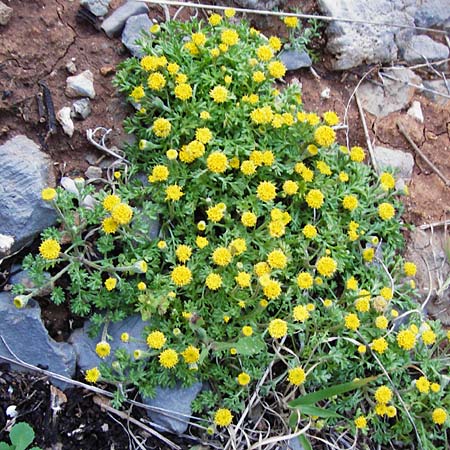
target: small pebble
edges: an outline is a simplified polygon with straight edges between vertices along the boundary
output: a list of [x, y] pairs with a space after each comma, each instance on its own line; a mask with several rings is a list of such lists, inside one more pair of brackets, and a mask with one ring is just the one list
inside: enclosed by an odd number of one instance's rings
[[96, 166], [89, 166], [85, 173], [85, 176], [89, 179], [95, 179], [102, 178], [102, 170], [100, 167]]
[[330, 88], [325, 88], [321, 93], [320, 95], [322, 97], [320, 98], [329, 99], [331, 95], [331, 91]]
[[58, 121], [61, 125], [63, 129], [64, 133], [70, 137], [72, 137], [74, 133], [74, 126], [73, 122], [71, 118], [71, 108], [69, 107], [64, 107], [56, 113], [56, 117]]
[[72, 61], [68, 61], [66, 65], [66, 69], [68, 72], [69, 73], [73, 75], [77, 72], [77, 69], [75, 63]]
[[99, 70], [101, 75], [106, 77], [107, 76], [115, 73], [115, 67], [111, 65], [107, 65], [100, 68], [100, 70]]
[[78, 119], [84, 120], [85, 119], [90, 115], [91, 111], [91, 104], [89, 98], [84, 98], [74, 102], [72, 105], [71, 113], [71, 117]]

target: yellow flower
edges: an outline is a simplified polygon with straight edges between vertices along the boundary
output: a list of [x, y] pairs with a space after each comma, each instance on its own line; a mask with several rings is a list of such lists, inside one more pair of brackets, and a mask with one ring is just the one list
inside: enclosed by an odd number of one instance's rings
[[251, 121], [258, 125], [261, 124], [266, 124], [271, 123], [271, 122], [273, 118], [273, 112], [270, 106], [263, 106], [265, 107], [257, 108], [250, 113]]
[[375, 253], [375, 251], [373, 247], [370, 247], [363, 250], [362, 254], [364, 261], [369, 262], [370, 262], [373, 260]]
[[112, 211], [115, 206], [119, 204], [121, 200], [120, 199], [117, 195], [111, 194], [105, 197], [102, 204], [104, 209], [108, 211]]
[[302, 230], [303, 235], [308, 239], [312, 239], [317, 236], [317, 231], [316, 227], [310, 224], [308, 224], [304, 226]]
[[111, 349], [110, 345], [105, 341], [99, 341], [101, 342], [97, 343], [95, 350], [97, 355], [102, 359], [107, 357], [108, 356], [109, 356]]
[[164, 76], [159, 72], [155, 72], [151, 74], [150, 74], [147, 80], [147, 84], [149, 88], [153, 90], [158, 91], [162, 90], [165, 86], [166, 84], [166, 80]]
[[247, 211], [242, 214], [241, 219], [242, 224], [247, 227], [254, 227], [256, 224], [257, 220], [257, 216], [252, 212]]
[[347, 182], [349, 179], [349, 177], [347, 173], [345, 172], [340, 172], [338, 176], [339, 180], [342, 182]]
[[297, 182], [290, 180], [286, 180], [283, 185], [283, 192], [287, 195], [295, 195], [298, 191], [299, 187]]
[[286, 68], [282, 62], [278, 61], [273, 61], [268, 64], [268, 70], [271, 76], [275, 78], [280, 78], [284, 76], [286, 72]]
[[422, 331], [422, 339], [425, 345], [430, 345], [434, 344], [436, 340], [436, 336], [434, 332], [430, 329], [429, 329]]
[[270, 280], [266, 283], [264, 283], [263, 290], [264, 295], [271, 300], [279, 297], [281, 293], [281, 287], [279, 282], [275, 280]]
[[391, 288], [387, 287], [383, 287], [380, 291], [380, 295], [386, 300], [391, 300], [393, 297], [393, 293]]
[[180, 265], [175, 267], [172, 271], [171, 276], [172, 281], [178, 286], [180, 287], [184, 286], [188, 284], [192, 281], [192, 273], [190, 269], [183, 265]]
[[156, 70], [159, 66], [159, 61], [158, 57], [152, 55], [148, 55], [148, 56], [143, 57], [140, 64], [143, 69], [147, 71], [152, 71]]
[[324, 307], [328, 308], [332, 306], [333, 304], [332, 300], [330, 299], [325, 299], [323, 302]]
[[230, 46], [236, 45], [239, 40], [239, 36], [237, 32], [235, 30], [231, 29], [225, 29], [221, 34], [221, 39], [222, 43], [227, 45]]
[[196, 239], [196, 245], [201, 249], [202, 249], [207, 246], [209, 242], [207, 238], [201, 236], [197, 236]]
[[389, 203], [383, 203], [379, 205], [378, 209], [378, 213], [381, 219], [386, 221], [389, 220], [394, 217], [395, 213], [395, 210], [393, 206]]
[[265, 78], [265, 74], [261, 71], [255, 71], [252, 76], [252, 78], [255, 82], [260, 83], [264, 81], [266, 77]]
[[111, 291], [116, 287], [117, 283], [117, 279], [115, 278], [109, 277], [109, 278], [105, 280], [104, 284], [107, 290], [110, 291]]
[[232, 258], [231, 252], [225, 247], [219, 247], [213, 252], [212, 257], [214, 263], [220, 266], [226, 266], [231, 262]]
[[176, 250], [176, 252], [175, 252], [177, 257], [180, 262], [184, 263], [188, 261], [192, 254], [192, 248], [186, 245], [179, 245]]
[[385, 405], [391, 401], [392, 399], [392, 392], [390, 388], [386, 386], [380, 386], [375, 392], [375, 399], [379, 404], [383, 404]]
[[177, 98], [183, 101], [187, 100], [191, 98], [193, 93], [192, 88], [189, 84], [185, 83], [180, 83], [175, 86], [174, 93]]
[[217, 53], [216, 49], [212, 49], [210, 52], [213, 57], [216, 57], [220, 55], [220, 52], [225, 53], [228, 51], [229, 47], [227, 44], [223, 43], [222, 42], [219, 46], [218, 52]]
[[184, 194], [180, 186], [176, 185], [169, 185], [165, 190], [166, 196], [165, 200], [178, 201]]
[[358, 290], [358, 280], [354, 277], [350, 277], [347, 281], [345, 285], [347, 289], [348, 289], [352, 291], [356, 291], [357, 288]]
[[261, 200], [265, 202], [268, 202], [273, 200], [276, 196], [276, 187], [273, 183], [269, 181], [264, 181], [259, 183], [257, 190], [257, 197]]
[[362, 354], [366, 353], [367, 349], [365, 345], [359, 345], [358, 347], [358, 351], [361, 355]]
[[253, 330], [251, 326], [245, 326], [243, 327], [242, 328], [242, 332], [244, 336], [248, 337], [252, 335], [253, 334]]
[[287, 322], [281, 319], [273, 319], [269, 324], [268, 329], [269, 335], [273, 338], [278, 339], [284, 337], [287, 333]]
[[386, 329], [388, 325], [388, 320], [385, 316], [381, 315], [382, 316], [377, 316], [375, 320], [375, 326], [379, 329]]
[[210, 96], [214, 101], [216, 103], [223, 103], [227, 100], [228, 96], [228, 91], [226, 87], [220, 85], [215, 87], [210, 91]]
[[412, 262], [405, 262], [403, 268], [405, 275], [409, 276], [410, 277], [415, 276], [417, 269], [416, 265]]
[[162, 352], [159, 356], [159, 361], [161, 366], [168, 369], [175, 367], [178, 362], [178, 355], [176, 351], [172, 349], [167, 349]]
[[167, 149], [166, 155], [169, 160], [176, 160], [178, 156], [178, 154], [177, 150], [173, 149], [169, 149], [168, 151]]
[[354, 421], [355, 427], [358, 429], [363, 429], [367, 427], [367, 419], [363, 416], [358, 416]]
[[298, 18], [293, 16], [289, 16], [284, 18], [283, 21], [287, 28], [296, 28], [298, 25]]
[[209, 128], [204, 127], [202, 128], [197, 128], [195, 134], [196, 140], [204, 144], [207, 144], [211, 140], [213, 136], [211, 130], [210, 132]]
[[226, 427], [230, 425], [233, 419], [233, 415], [231, 414], [230, 410], [225, 408], [221, 408], [216, 411], [214, 418], [214, 422], [217, 426]]
[[322, 175], [331, 175], [331, 170], [329, 165], [324, 161], [317, 161], [316, 166], [319, 171]]
[[258, 277], [260, 277], [264, 275], [270, 274], [271, 270], [270, 271], [270, 266], [265, 262], [258, 262], [258, 263], [254, 265], [254, 271]]
[[305, 198], [306, 201], [309, 207], [316, 209], [320, 209], [322, 207], [324, 200], [324, 196], [320, 190], [316, 189], [311, 189], [308, 193]]
[[362, 148], [358, 146], [355, 146], [351, 148], [350, 153], [350, 159], [355, 162], [361, 162], [363, 161], [365, 157], [365, 153], [363, 149]]
[[316, 267], [320, 275], [327, 277], [331, 277], [335, 272], [337, 269], [337, 264], [335, 260], [329, 257], [320, 257], [316, 264]]
[[152, 173], [148, 178], [149, 182], [159, 182], [166, 181], [169, 175], [169, 171], [167, 167], [163, 165], [157, 165], [152, 169]]
[[307, 320], [310, 316], [310, 315], [306, 307], [302, 305], [298, 305], [294, 307], [293, 312], [293, 317], [295, 321], [303, 322]]
[[257, 48], [256, 53], [259, 60], [265, 62], [270, 60], [273, 56], [273, 51], [271, 47], [267, 45], [264, 45]]
[[131, 207], [128, 205], [124, 203], [119, 203], [113, 208], [112, 213], [112, 217], [114, 221], [120, 225], [124, 225], [129, 223], [131, 220], [133, 215], [133, 211]]
[[395, 179], [390, 173], [384, 172], [380, 175], [380, 183], [383, 190], [387, 191], [394, 188], [395, 186]]
[[440, 386], [439, 384], [434, 382], [435, 383], [431, 383], [430, 387], [432, 392], [436, 393], [440, 391]]
[[302, 367], [295, 367], [295, 368], [289, 369], [288, 372], [288, 380], [292, 385], [297, 386], [298, 386], [304, 383], [306, 379], [306, 375]]
[[153, 124], [152, 129], [155, 135], [162, 138], [167, 137], [170, 133], [171, 129], [171, 125], [169, 121], [167, 119], [163, 118], [159, 118], [155, 120]]
[[174, 75], [179, 71], [180, 67], [177, 63], [169, 63], [167, 66], [167, 71], [172, 75]]
[[275, 51], [279, 51], [280, 50], [282, 45], [281, 41], [278, 37], [274, 36], [271, 36], [269, 39], [269, 44], [271, 48]]
[[150, 32], [154, 34], [158, 33], [160, 30], [160, 26], [157, 24], [155, 24], [150, 27]]
[[358, 200], [356, 196], [354, 195], [349, 195], [345, 196], [342, 202], [342, 204], [345, 210], [346, 209], [352, 211], [357, 208], [358, 204]]
[[61, 250], [60, 244], [54, 239], [46, 239], [40, 244], [39, 249], [39, 250], [41, 257], [47, 260], [57, 259]]
[[442, 408], [437, 408], [433, 410], [432, 414], [432, 418], [433, 422], [439, 425], [443, 425], [445, 422], [447, 418], [447, 412]]
[[97, 367], [95, 367], [87, 370], [86, 369], [85, 376], [85, 380], [90, 383], [96, 383], [100, 377], [102, 375]]
[[206, 214], [207, 212], [208, 219], [214, 222], [218, 222], [223, 218], [225, 209], [220, 207], [218, 204], [207, 209]]
[[244, 386], [248, 385], [251, 379], [249, 374], [245, 372], [242, 372], [238, 375], [237, 380], [239, 385]]
[[46, 188], [41, 191], [41, 198], [45, 201], [50, 201], [54, 200], [57, 194], [55, 189], [53, 188]]
[[428, 379], [424, 376], [421, 376], [420, 378], [416, 380], [415, 385], [419, 392], [422, 393], [428, 393], [430, 389], [430, 383]]
[[149, 347], [153, 349], [159, 349], [163, 347], [166, 342], [166, 339], [164, 334], [160, 331], [152, 331], [147, 337], [146, 342]]
[[191, 39], [194, 44], [199, 47], [203, 46], [206, 42], [206, 37], [203, 33], [199, 32], [192, 34]]
[[222, 285], [222, 278], [219, 274], [211, 273], [207, 276], [207, 277], [205, 281], [206, 286], [210, 289], [213, 290], [218, 290]]
[[338, 115], [335, 112], [331, 111], [326, 111], [322, 116], [327, 125], [332, 126], [339, 124], [340, 120]]
[[297, 285], [302, 289], [310, 289], [313, 285], [313, 278], [309, 273], [305, 272], [302, 272], [298, 274], [297, 279]]
[[200, 54], [199, 48], [195, 45], [195, 43], [191, 41], [189, 41], [184, 44], [184, 48], [191, 54], [189, 55], [195, 56]]
[[287, 263], [287, 258], [285, 254], [280, 250], [275, 250], [271, 252], [270, 252], [267, 259], [268, 263], [271, 268], [279, 269], [283, 269], [286, 267]]
[[222, 173], [226, 171], [228, 165], [227, 162], [227, 158], [225, 154], [219, 151], [215, 151], [210, 154], [207, 159], [207, 166], [210, 171], [216, 173]]
[[218, 14], [213, 14], [208, 18], [208, 22], [213, 26], [216, 26], [220, 24], [222, 19], [220, 15]]
[[201, 111], [199, 115], [200, 119], [205, 120], [207, 120], [211, 118], [211, 117], [208, 111]]
[[375, 351], [380, 354], [382, 354], [387, 350], [388, 346], [388, 344], [386, 340], [382, 337], [381, 338], [375, 339], [373, 340], [371, 344], [371, 348]]
[[353, 313], [350, 313], [346, 315], [344, 319], [345, 321], [345, 327], [351, 330], [355, 331], [359, 328], [360, 324], [360, 323], [359, 319], [357, 315]]
[[370, 309], [370, 296], [369, 298], [365, 297], [361, 297], [363, 298], [358, 298], [355, 302], [355, 307], [358, 312], [368, 312]]
[[182, 84], [186, 83], [188, 79], [186, 75], [182, 73], [178, 73], [176, 77], [176, 83], [178, 84]]
[[146, 273], [148, 269], [148, 266], [146, 262], [142, 260], [138, 260], [133, 266], [133, 270], [134, 269], [136, 273]]
[[243, 288], [250, 287], [251, 283], [251, 276], [249, 273], [240, 271], [242, 272], [238, 272], [237, 277], [236, 275], [235, 280], [239, 286]]
[[397, 338], [397, 344], [402, 348], [406, 350], [410, 350], [414, 348], [416, 342], [416, 338], [414, 333], [410, 330], [403, 330], [398, 333]]
[[184, 350], [181, 354], [183, 356], [184, 360], [187, 364], [194, 364], [198, 362], [200, 358], [200, 353], [199, 349], [191, 345]]
[[231, 8], [226, 8], [228, 9], [225, 9], [224, 13], [227, 18], [233, 18], [236, 13], [235, 9]]
[[314, 134], [314, 138], [317, 143], [321, 146], [324, 147], [328, 147], [334, 143], [335, 141], [336, 136], [334, 130], [328, 126], [320, 126], [315, 130]]
[[161, 250], [163, 250], [167, 248], [167, 244], [166, 241], [162, 240], [160, 240], [159, 242], [158, 240], [157, 247]]
[[136, 102], [137, 102], [145, 96], [145, 92], [143, 87], [144, 86], [140, 85], [136, 87], [135, 87], [131, 93], [130, 96]]

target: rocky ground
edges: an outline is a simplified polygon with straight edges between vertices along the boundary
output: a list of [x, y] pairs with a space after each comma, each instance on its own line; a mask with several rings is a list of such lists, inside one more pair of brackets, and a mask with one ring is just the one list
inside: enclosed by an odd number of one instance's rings
[[[112, 85], [116, 65], [137, 49], [132, 43], [142, 27], [165, 20], [165, 11], [159, 7], [118, 0], [81, 0], [85, 7], [80, 13], [80, 1], [44, 0], [3, 0], [0, 5], [0, 162], [3, 172], [0, 184], [0, 198], [4, 206], [0, 212], [0, 313], [0, 333], [14, 351], [26, 362], [75, 378], [81, 369], [92, 366], [92, 359], [84, 362], [80, 355], [93, 358], [92, 341], [87, 341], [81, 329], [84, 323], [62, 307], [56, 307], [44, 299], [30, 309], [26, 319], [11, 308], [10, 285], [23, 276], [18, 265], [25, 253], [33, 249], [33, 239], [38, 232], [53, 222], [54, 218], [39, 199], [41, 189], [76, 176], [99, 179], [116, 159], [99, 151], [86, 139], [86, 131], [98, 127], [111, 129], [107, 143], [117, 154], [129, 136], [125, 136], [121, 125], [129, 110]], [[311, 62], [304, 54], [293, 55], [286, 82], [302, 83], [304, 108], [319, 113], [334, 109], [343, 120], [339, 135], [341, 142], [373, 148], [373, 159], [367, 163], [380, 167], [388, 163], [397, 168], [410, 193], [405, 199], [404, 221], [416, 225], [415, 231], [404, 230], [408, 240], [407, 253], [419, 266], [418, 285], [429, 313], [450, 326], [450, 288], [444, 284], [450, 275], [449, 258], [450, 236], [444, 223], [450, 216], [450, 126], [449, 47], [448, 35], [417, 30], [412, 27], [430, 27], [450, 31], [450, 1], [444, 0], [419, 2], [407, 0], [382, 0], [375, 7], [358, 0], [258, 1], [238, 0], [235, 5], [260, 9], [279, 8], [369, 21], [388, 22], [411, 26], [407, 28], [333, 23], [309, 44], [315, 56]], [[81, 389], [69, 389], [62, 383], [54, 390], [43, 375], [13, 375], [5, 363], [0, 368], [0, 442], [13, 421], [28, 420], [39, 432], [36, 442], [44, 448], [85, 448], [112, 449], [137, 448], [136, 438], [148, 448], [168, 448], [141, 428], [99, 409], [93, 402], [93, 394]], [[267, 34], [284, 32], [278, 20], [258, 15], [248, 15], [253, 25]], [[19, 329], [28, 334], [27, 341], [40, 342], [40, 355], [33, 349], [20, 350], [15, 342]], [[137, 419], [147, 416], [140, 408], [133, 408], [132, 416]], [[0, 344], [0, 355], [12, 357], [3, 340]], [[195, 12], [185, 8], [177, 18], [185, 19]], [[18, 417], [6, 414], [7, 406], [16, 406]], [[79, 341], [66, 342], [76, 327]], [[173, 445], [189, 448], [186, 436]], [[182, 433], [175, 421], [168, 429]], [[355, 89], [362, 108], [360, 112], [355, 101]], [[162, 405], [171, 400], [163, 392]], [[175, 393], [174, 402], [185, 394]], [[32, 244], [24, 253], [21, 247]], [[170, 8], [172, 17], [178, 8]]]

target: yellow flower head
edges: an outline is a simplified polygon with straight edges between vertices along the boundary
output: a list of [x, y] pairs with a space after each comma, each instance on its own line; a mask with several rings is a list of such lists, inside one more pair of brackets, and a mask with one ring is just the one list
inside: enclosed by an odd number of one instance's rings
[[334, 131], [331, 127], [323, 125], [324, 126], [319, 126], [314, 133], [314, 138], [318, 145], [324, 147], [328, 147], [332, 145], [335, 141], [336, 135]]
[[392, 399], [392, 392], [390, 388], [386, 386], [380, 386], [375, 392], [375, 399], [379, 404], [383, 404], [385, 405], [391, 401]]
[[166, 342], [166, 338], [164, 334], [160, 331], [152, 331], [147, 337], [146, 342], [149, 347], [153, 349], [159, 349], [163, 347]]
[[265, 62], [270, 60], [273, 56], [273, 51], [271, 47], [267, 45], [264, 45], [257, 48], [256, 53], [259, 60]]
[[307, 310], [306, 306], [302, 305], [298, 305], [294, 307], [293, 312], [293, 317], [295, 321], [304, 322], [310, 317], [309, 311]]
[[355, 331], [359, 328], [360, 324], [360, 323], [359, 319], [357, 315], [353, 313], [350, 313], [346, 315], [344, 319], [345, 321], [345, 327], [351, 330]]
[[251, 336], [253, 334], [253, 330], [251, 326], [246, 326], [242, 327], [242, 334], [247, 337]]
[[238, 375], [237, 380], [239, 385], [244, 386], [248, 385], [251, 379], [249, 374], [245, 372], [242, 372]]
[[221, 42], [226, 45], [231, 46], [236, 45], [239, 40], [239, 36], [237, 32], [235, 30], [231, 29], [225, 29], [221, 34]]
[[164, 76], [159, 72], [155, 72], [151, 74], [150, 74], [147, 80], [147, 84], [149, 88], [153, 90], [158, 91], [162, 90], [165, 86], [166, 84], [166, 80]]
[[177, 201], [184, 195], [180, 186], [176, 185], [171, 185], [166, 188], [165, 193], [166, 191], [166, 200]]
[[298, 386], [304, 383], [306, 379], [306, 375], [302, 367], [297, 367], [290, 369], [288, 371], [288, 382], [295, 386]]
[[99, 341], [101, 342], [97, 343], [95, 350], [97, 355], [102, 359], [107, 357], [108, 356], [109, 356], [111, 349], [110, 345], [105, 341]]
[[279, 51], [280, 50], [282, 45], [281, 41], [278, 37], [274, 36], [271, 36], [269, 39], [269, 44], [271, 48], [275, 51]]
[[236, 12], [235, 9], [231, 8], [226, 8], [228, 9], [225, 9], [224, 13], [227, 18], [231, 18], [235, 16]]
[[335, 260], [329, 257], [320, 257], [316, 264], [316, 267], [321, 276], [329, 277], [333, 276], [333, 275], [337, 269], [337, 264]]
[[256, 83], [260, 83], [264, 81], [266, 78], [264, 72], [263, 72], [259, 70], [253, 73], [252, 78]]
[[125, 332], [123, 332], [122, 334], [121, 332], [120, 340], [125, 343], [128, 343], [130, 338], [129, 333]]
[[208, 245], [209, 243], [208, 239], [202, 236], [197, 236], [196, 239], [196, 245], [201, 249], [202, 249]]
[[46, 188], [41, 191], [41, 198], [45, 201], [50, 201], [54, 200], [57, 194], [55, 189], [53, 188]]
[[54, 239], [46, 239], [40, 244], [39, 248], [39, 252], [42, 258], [49, 260], [57, 259], [61, 250], [61, 247], [59, 243]]
[[274, 319], [269, 323], [268, 330], [269, 334], [272, 338], [279, 339], [283, 337], [287, 334], [288, 329], [287, 328], [287, 322], [281, 319]]
[[263, 292], [266, 297], [271, 300], [278, 298], [281, 294], [281, 286], [279, 282], [278, 281], [269, 279], [268, 281], [263, 284], [261, 281], [262, 276], [259, 283], [263, 285]]
[[430, 383], [428, 379], [424, 376], [421, 376], [420, 378], [416, 380], [415, 385], [419, 392], [422, 393], [428, 393], [430, 389]]
[[283, 269], [286, 267], [287, 263], [287, 258], [283, 251], [279, 250], [275, 250], [271, 252], [270, 252], [267, 258], [268, 263], [271, 268], [279, 269]]
[[216, 26], [220, 24], [222, 20], [222, 17], [218, 14], [213, 14], [208, 18], [208, 22], [213, 26]]
[[437, 408], [433, 410], [432, 415], [432, 419], [435, 424], [439, 425], [443, 425], [447, 419], [448, 414], [447, 413], [443, 408]]
[[213, 252], [212, 256], [213, 262], [217, 265], [222, 266], [226, 266], [230, 263], [232, 259], [232, 255], [228, 248], [224, 247], [219, 247]]
[[308, 239], [312, 239], [316, 237], [317, 235], [317, 231], [316, 227], [310, 224], [308, 224], [304, 226], [302, 230], [303, 235]]
[[167, 349], [162, 352], [159, 356], [159, 361], [161, 366], [168, 369], [175, 367], [178, 362], [178, 355], [176, 351], [172, 349]]
[[85, 380], [90, 383], [96, 383], [100, 377], [102, 375], [97, 367], [95, 367], [87, 370], [86, 369], [85, 376]]
[[124, 203], [119, 203], [113, 208], [112, 213], [112, 217], [114, 221], [120, 225], [124, 225], [129, 223], [131, 220], [133, 215], [133, 211], [131, 207], [128, 205]]
[[209, 207], [206, 212], [209, 220], [216, 223], [220, 221], [224, 216], [225, 209], [220, 207], [219, 205]]
[[313, 286], [313, 282], [314, 282], [313, 278], [309, 273], [305, 272], [302, 272], [298, 274], [297, 279], [297, 285], [302, 289], [309, 289]]
[[307, 194], [305, 198], [306, 201], [309, 207], [316, 209], [320, 209], [322, 207], [324, 200], [324, 196], [320, 190], [316, 189], [311, 189]]
[[359, 429], [363, 429], [367, 427], [367, 419], [363, 416], [358, 416], [354, 421], [355, 427]]
[[175, 97], [183, 101], [185, 101], [191, 98], [193, 93], [192, 87], [189, 84], [185, 83], [181, 83], [176, 85], [174, 91]]
[[338, 115], [334, 112], [332, 111], [327, 111], [322, 116], [327, 125], [332, 126], [339, 124], [340, 120]]
[[284, 182], [283, 187], [283, 192], [287, 195], [291, 195], [289, 196], [295, 195], [298, 191], [299, 187], [297, 182], [290, 180], [288, 180]]
[[216, 411], [214, 418], [214, 423], [218, 426], [222, 427], [226, 427], [230, 425], [233, 419], [233, 415], [232, 415], [230, 410], [225, 408], [221, 408]]
[[268, 64], [268, 70], [271, 76], [275, 78], [281, 78], [285, 75], [286, 71], [286, 68], [282, 62], [278, 61], [273, 61]]
[[171, 129], [171, 125], [169, 121], [167, 119], [163, 118], [159, 118], [154, 121], [154, 122], [152, 126], [152, 129], [155, 135], [162, 138], [167, 137], [170, 133]]
[[386, 221], [391, 219], [393, 218], [395, 214], [395, 210], [393, 206], [389, 203], [384, 203], [380, 204], [378, 208], [378, 213], [381, 219]]
[[397, 343], [402, 349], [407, 350], [411, 350], [414, 348], [416, 341], [416, 336], [411, 330], [407, 329], [399, 332], [397, 336]]
[[188, 246], [183, 244], [178, 246], [175, 253], [176, 253], [177, 258], [180, 262], [184, 263], [188, 261], [192, 254], [192, 248]]
[[187, 267], [183, 265], [178, 265], [180, 266], [177, 266], [172, 270], [171, 277], [172, 280], [177, 286], [182, 287], [188, 284], [192, 281], [192, 274], [191, 270]]
[[202, 32], [192, 33], [191, 38], [192, 42], [198, 47], [203, 47], [206, 42], [206, 36]]
[[200, 358], [200, 352], [198, 348], [191, 345], [184, 350], [181, 354], [184, 360], [187, 364], [194, 364], [198, 362]]
[[351, 211], [352, 211], [358, 207], [358, 200], [356, 196], [354, 195], [349, 195], [345, 196], [342, 202], [342, 204], [343, 208], [348, 210]]
[[375, 249], [372, 247], [370, 247], [363, 250], [362, 254], [364, 261], [368, 262], [372, 262], [373, 259], [375, 255]]
[[296, 28], [298, 25], [298, 18], [293, 16], [289, 16], [284, 18], [283, 21], [287, 28]]
[[403, 267], [405, 275], [411, 277], [415, 276], [417, 269], [416, 265], [412, 262], [405, 262]]
[[117, 279], [115, 278], [109, 277], [109, 278], [105, 280], [104, 284], [107, 290], [110, 291], [111, 291], [116, 287], [117, 283]]
[[207, 159], [207, 166], [210, 171], [216, 173], [221, 173], [225, 172], [228, 166], [228, 163], [227, 158], [225, 154], [219, 151], [215, 151], [210, 154]]
[[102, 204], [104, 209], [108, 211], [112, 211], [114, 207], [120, 203], [121, 201], [120, 199], [117, 195], [111, 194], [105, 197]]
[[208, 288], [215, 291], [219, 289], [222, 285], [222, 277], [218, 274], [214, 273], [210, 273], [206, 278], [205, 283]]
[[371, 344], [371, 348], [375, 351], [380, 354], [383, 354], [388, 348], [388, 344], [384, 337], [380, 337], [382, 338], [374, 339]]
[[261, 200], [265, 202], [268, 202], [273, 200], [276, 196], [276, 187], [272, 182], [268, 181], [263, 181], [259, 183], [257, 190], [257, 197]]
[[363, 149], [361, 147], [355, 146], [351, 148], [350, 153], [350, 159], [355, 162], [361, 162], [363, 161], [365, 157], [365, 153]]
[[220, 85], [215, 87], [210, 91], [210, 96], [216, 104], [217, 103], [223, 103], [227, 100], [228, 96], [228, 91], [226, 87]]
[[383, 172], [380, 176], [380, 184], [383, 190], [387, 191], [395, 188], [395, 179], [391, 174], [387, 172]]

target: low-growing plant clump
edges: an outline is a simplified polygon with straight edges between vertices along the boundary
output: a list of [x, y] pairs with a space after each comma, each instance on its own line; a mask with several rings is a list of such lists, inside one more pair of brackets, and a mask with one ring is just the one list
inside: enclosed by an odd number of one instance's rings
[[[363, 442], [375, 445], [397, 441], [419, 448], [448, 448], [448, 354], [450, 337], [437, 321], [428, 320], [414, 299], [415, 264], [402, 260], [401, 203], [392, 172], [376, 174], [364, 162], [364, 149], [339, 145], [333, 128], [341, 120], [332, 110], [320, 116], [304, 110], [298, 85], [276, 86], [287, 70], [275, 56], [283, 44], [277, 36], [267, 38], [244, 22], [232, 23], [227, 15], [212, 14], [208, 21], [170, 22], [152, 28], [142, 39], [143, 58], [130, 58], [122, 64], [114, 82], [137, 110], [126, 122], [126, 130], [138, 138], [126, 151], [131, 166], [116, 173], [101, 191], [83, 180], [75, 180], [76, 190], [45, 189], [42, 197], [54, 205], [62, 226], [44, 231], [38, 256], [26, 256], [24, 264], [39, 285], [52, 284], [52, 300], [58, 304], [68, 300], [74, 313], [89, 317], [103, 336], [96, 349], [101, 358], [111, 352], [107, 324], [137, 313], [149, 324], [142, 339], [123, 333], [122, 342], [142, 341], [141, 351], [116, 350], [112, 365], [103, 364], [86, 372], [88, 382], [106, 381], [123, 386], [115, 400], [123, 400], [124, 387], [135, 386], [144, 396], [152, 396], [157, 386], [191, 385], [199, 380], [209, 382], [211, 389], [203, 391], [194, 402], [194, 411], [217, 433], [236, 423], [257, 386], [261, 397], [276, 397], [283, 408], [278, 411], [297, 430], [309, 424], [308, 436], [326, 436], [326, 429], [349, 430]], [[33, 293], [18, 285], [14, 302], [22, 308]], [[149, 239], [149, 230], [156, 218], [160, 224], [159, 238]], [[286, 17], [286, 26], [296, 28], [297, 21]], [[49, 269], [53, 275], [49, 280], [43, 273]]]

